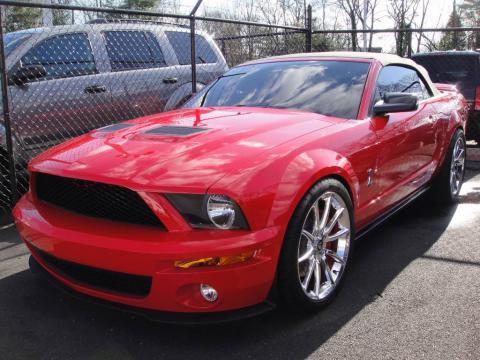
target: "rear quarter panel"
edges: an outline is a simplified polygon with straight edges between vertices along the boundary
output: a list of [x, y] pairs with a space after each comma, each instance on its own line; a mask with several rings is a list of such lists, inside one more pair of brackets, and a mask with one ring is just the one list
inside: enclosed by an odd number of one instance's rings
[[469, 105], [463, 95], [458, 92], [451, 91], [452, 89], [447, 90], [449, 91], [443, 91], [441, 96], [438, 97], [435, 102], [439, 124], [438, 125], [441, 129], [441, 133], [444, 135], [436, 152], [435, 156], [438, 166], [435, 174], [438, 174], [447, 154], [452, 137], [457, 129], [462, 129], [465, 133], [467, 129], [467, 122]]

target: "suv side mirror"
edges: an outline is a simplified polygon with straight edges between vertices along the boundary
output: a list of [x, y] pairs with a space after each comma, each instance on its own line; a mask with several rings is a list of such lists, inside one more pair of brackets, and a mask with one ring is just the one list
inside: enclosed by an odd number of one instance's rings
[[28, 65], [26, 66], [21, 66], [14, 72], [9, 76], [9, 82], [16, 85], [23, 85], [30, 80], [39, 79], [45, 77], [47, 73], [45, 67], [42, 65]]
[[383, 97], [383, 102], [380, 102], [374, 105], [374, 115], [384, 115], [388, 113], [405, 112], [418, 110], [418, 99], [415, 95], [407, 93], [386, 93]]

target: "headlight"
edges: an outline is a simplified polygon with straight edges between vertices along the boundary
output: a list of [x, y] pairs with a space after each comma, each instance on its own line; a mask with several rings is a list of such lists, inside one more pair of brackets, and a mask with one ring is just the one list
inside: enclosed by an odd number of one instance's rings
[[225, 230], [232, 229], [248, 229], [248, 225], [238, 204], [228, 197], [224, 195], [215, 194], [209, 195], [185, 194], [164, 194], [167, 198], [193, 228], [216, 228]]
[[234, 222], [235, 218], [235, 205], [232, 200], [227, 197], [223, 195], [209, 195], [207, 202], [207, 213], [210, 220], [215, 226], [221, 229], [227, 229], [231, 228]]

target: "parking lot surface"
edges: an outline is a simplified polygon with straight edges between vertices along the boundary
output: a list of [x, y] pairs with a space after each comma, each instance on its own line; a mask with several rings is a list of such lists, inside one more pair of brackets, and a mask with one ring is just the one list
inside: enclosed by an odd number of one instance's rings
[[0, 231], [0, 358], [5, 359], [204, 359], [240, 359], [257, 358], [268, 359], [339, 358], [364, 359], [480, 359], [480, 162], [470, 162], [459, 205], [448, 208], [432, 207], [427, 197], [418, 200], [356, 245], [355, 256], [343, 289], [333, 303], [320, 313], [310, 316], [292, 315], [281, 309], [261, 317], [231, 324], [189, 327], [160, 324], [132, 315], [79, 300], [60, 291], [28, 270], [28, 255], [14, 228]]

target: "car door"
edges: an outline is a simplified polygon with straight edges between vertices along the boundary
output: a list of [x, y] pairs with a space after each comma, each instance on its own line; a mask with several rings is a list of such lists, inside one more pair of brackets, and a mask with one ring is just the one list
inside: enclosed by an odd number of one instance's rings
[[375, 191], [379, 196], [378, 210], [382, 211], [404, 198], [427, 182], [433, 170], [432, 163], [437, 141], [435, 134], [436, 126], [436, 111], [428, 88], [415, 69], [404, 66], [389, 65], [385, 67], [380, 71], [376, 84], [374, 103], [381, 100], [383, 94], [389, 92], [406, 92], [414, 94], [419, 98], [419, 105], [417, 110], [409, 112], [391, 113], [384, 116], [373, 116], [371, 122], [374, 130], [378, 138], [377, 157], [374, 179]]
[[20, 85], [10, 85], [9, 89], [12, 101], [12, 118], [15, 132], [27, 150], [34, 153], [72, 137], [79, 135], [91, 129], [106, 125], [111, 122], [108, 116], [111, 112], [111, 101], [109, 89], [103, 85], [102, 75], [98, 72], [89, 37], [88, 32], [73, 32], [52, 35], [45, 38], [32, 47], [26, 50], [18, 64], [13, 68], [32, 65], [42, 65], [46, 71], [46, 76]]
[[[178, 77], [169, 65], [170, 61], [164, 54], [155, 32], [144, 29], [113, 29], [102, 31], [111, 69], [110, 79], [123, 88], [119, 90], [119, 97], [114, 91], [113, 98], [115, 106], [125, 113], [125, 118], [131, 118], [162, 112], [169, 97], [177, 89], [179, 81]], [[125, 93], [126, 99], [122, 96], [121, 92]]]

